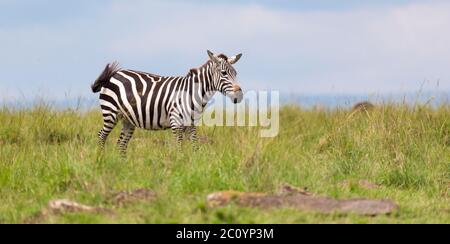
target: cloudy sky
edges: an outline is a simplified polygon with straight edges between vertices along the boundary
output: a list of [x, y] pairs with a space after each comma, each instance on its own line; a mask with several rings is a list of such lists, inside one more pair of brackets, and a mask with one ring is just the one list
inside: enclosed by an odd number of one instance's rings
[[57, 98], [72, 97], [93, 97], [89, 89], [90, 84], [99, 74], [107, 62], [118, 60], [125, 67], [166, 75], [185, 75], [190, 68], [199, 66], [207, 60], [206, 49], [231, 55], [243, 52], [243, 57], [236, 67], [242, 87], [248, 90], [274, 90], [304, 94], [367, 94], [412, 92], [420, 89], [450, 91], [450, 1], [419, 1], [351, 0], [285, 1], [281, 0], [244, 1], [156, 0], [152, 1], [88, 0], [67, 1], [47, 0], [0, 0], [0, 100], [33, 96]]

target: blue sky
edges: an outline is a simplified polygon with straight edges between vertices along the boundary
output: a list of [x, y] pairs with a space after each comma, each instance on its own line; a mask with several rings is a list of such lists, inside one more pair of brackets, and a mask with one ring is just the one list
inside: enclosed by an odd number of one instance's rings
[[207, 60], [206, 49], [231, 55], [241, 52], [245, 55], [236, 66], [242, 87], [248, 90], [274, 90], [304, 94], [371, 94], [411, 92], [419, 89], [450, 92], [450, 3], [446, 1], [352, 1], [276, 1], [272, 0], [224, 1], [146, 1], [142, 0], [126, 1], [89, 0], [69, 1], [43, 0], [30, 1], [20, 0], [0, 0], [0, 99], [4, 100], [31, 97], [63, 98], [70, 97], [93, 97], [88, 86], [98, 75], [107, 62], [117, 60], [125, 67], [166, 75], [185, 75], [189, 69], [203, 64]]

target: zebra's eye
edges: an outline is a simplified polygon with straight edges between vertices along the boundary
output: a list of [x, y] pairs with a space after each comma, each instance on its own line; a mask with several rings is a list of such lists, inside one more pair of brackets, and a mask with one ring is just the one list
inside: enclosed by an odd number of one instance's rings
[[222, 76], [227, 76], [228, 75], [226, 71], [224, 70], [221, 71]]

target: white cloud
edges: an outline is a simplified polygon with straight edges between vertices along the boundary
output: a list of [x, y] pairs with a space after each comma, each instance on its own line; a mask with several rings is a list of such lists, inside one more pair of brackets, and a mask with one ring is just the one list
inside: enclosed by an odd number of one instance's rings
[[[215, 5], [202, 7], [186, 4], [176, 9], [170, 4], [158, 4], [158, 9], [171, 12], [165, 18], [155, 21], [152, 17], [148, 22], [144, 15], [139, 15], [128, 6], [124, 19], [138, 20], [147, 24], [132, 28], [110, 44], [111, 51], [132, 55], [162, 55], [173, 52], [194, 55], [211, 46], [219, 50], [242, 50], [248, 54], [245, 67], [252, 70], [244, 78], [260, 80], [252, 84], [256, 88], [263, 82], [267, 87], [284, 90], [293, 88], [297, 91], [329, 92], [338, 90], [344, 92], [406, 90], [416, 90], [424, 80], [436, 81], [440, 78], [446, 88], [450, 89], [450, 50], [447, 45], [450, 41], [450, 3], [416, 4], [407, 5], [334, 11], [303, 11], [273, 10], [255, 5], [245, 6]], [[152, 4], [145, 4], [144, 9], [153, 9]], [[113, 9], [124, 9], [119, 2]], [[260, 70], [268, 71], [267, 74], [259, 74]]]

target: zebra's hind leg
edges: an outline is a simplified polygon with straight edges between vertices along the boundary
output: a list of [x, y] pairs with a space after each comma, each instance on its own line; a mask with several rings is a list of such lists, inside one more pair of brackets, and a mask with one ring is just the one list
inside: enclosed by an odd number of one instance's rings
[[131, 124], [131, 123], [124, 119], [123, 120], [123, 127], [119, 138], [117, 142], [117, 143], [119, 150], [120, 153], [122, 157], [126, 157], [126, 152], [128, 145], [128, 144], [131, 139], [133, 135], [135, 130], [135, 126]]
[[103, 127], [98, 133], [99, 141], [98, 143], [100, 150], [104, 150], [106, 140], [108, 136], [117, 124], [117, 114], [110, 111], [103, 113]]
[[197, 130], [195, 126], [190, 126], [189, 129], [190, 136], [189, 138], [192, 144], [192, 146], [194, 150], [198, 150], [199, 149], [198, 142], [197, 134]]

